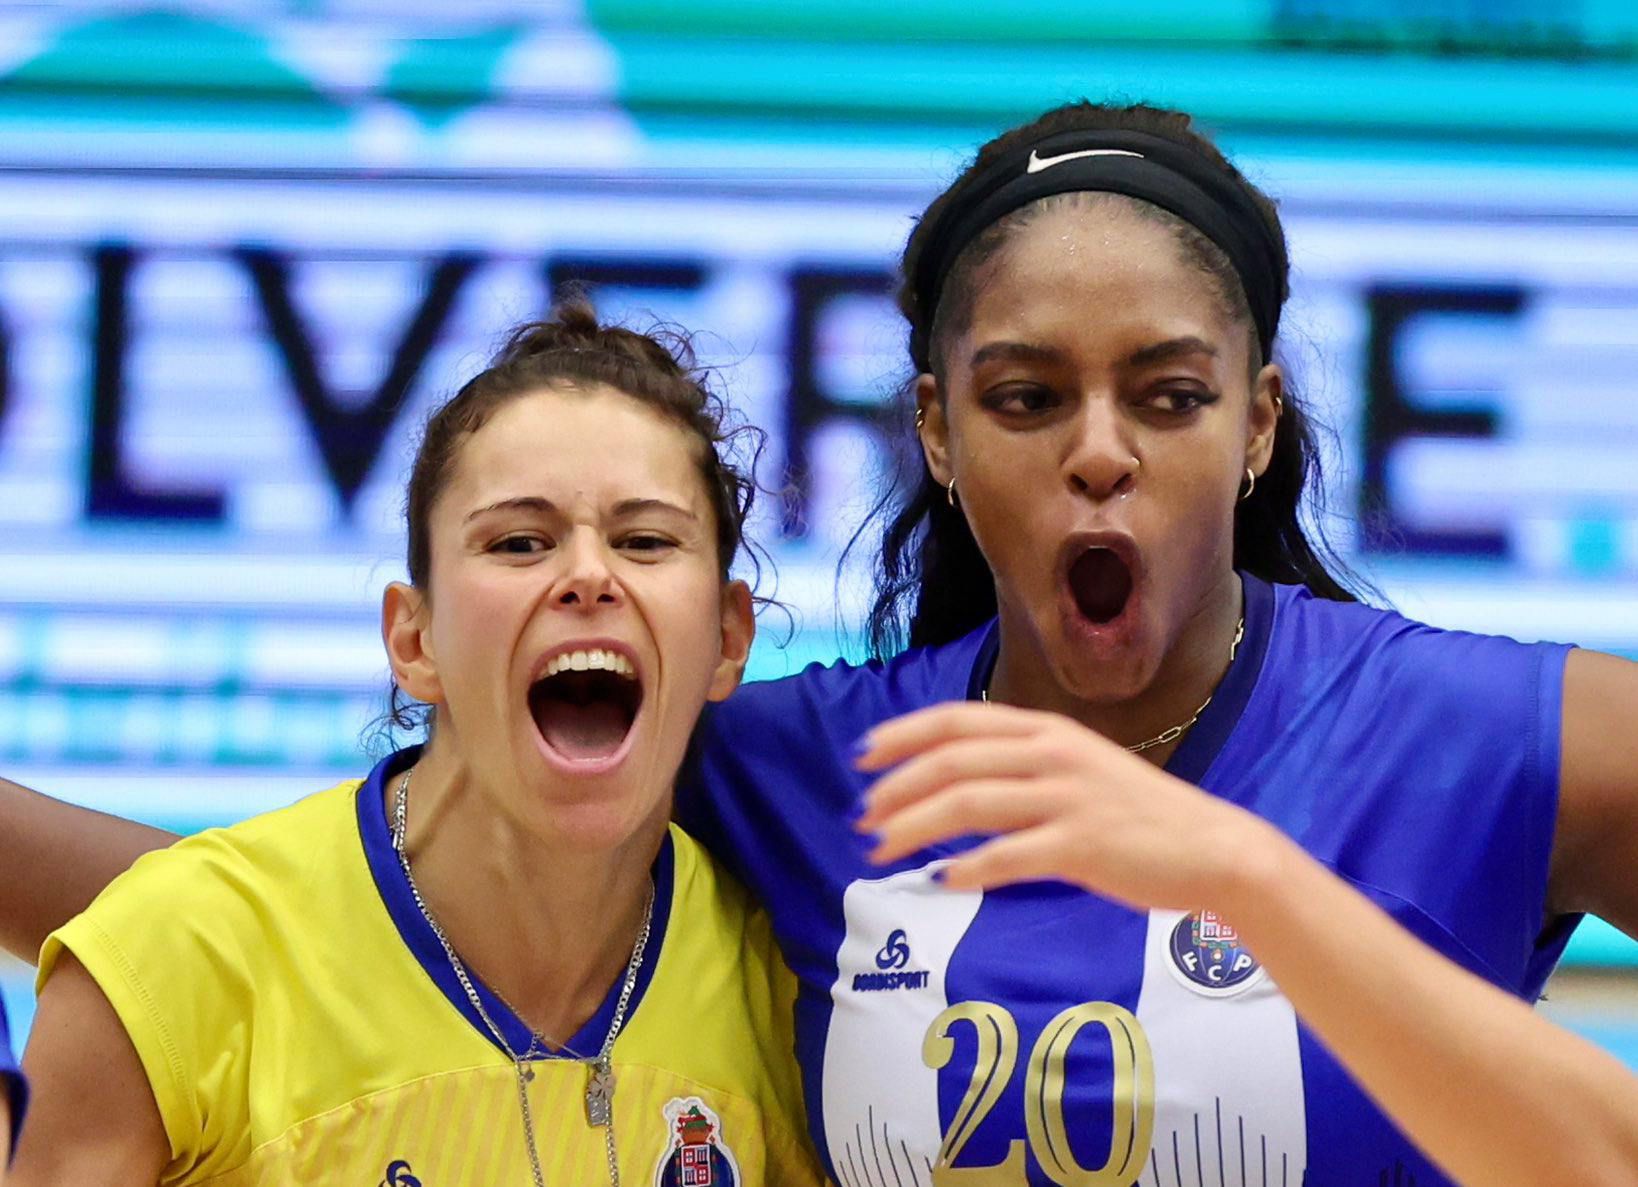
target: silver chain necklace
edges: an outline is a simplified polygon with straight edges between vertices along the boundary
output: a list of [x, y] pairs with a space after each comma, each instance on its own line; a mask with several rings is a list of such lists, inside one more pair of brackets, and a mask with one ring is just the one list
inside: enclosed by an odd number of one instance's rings
[[[1198, 722], [1200, 717], [1211, 703], [1215, 694], [1216, 688], [1186, 721], [1179, 723], [1144, 741], [1123, 747], [1130, 753], [1141, 753], [1155, 747], [1167, 744], [1178, 739]], [[1239, 620], [1231, 646], [1229, 664], [1233, 663], [1243, 636], [1245, 622], [1243, 615]], [[981, 699], [985, 704], [990, 702], [988, 683], [981, 690]]]
[[[395, 794], [391, 841], [418, 909], [439, 943], [468, 1000], [514, 1068], [528, 1156], [535, 1187], [545, 1186], [527, 1086], [535, 1077], [527, 1063], [547, 1045], [544, 1036], [524, 1022], [532, 1037], [528, 1049], [521, 1053], [514, 1051], [483, 1005], [466, 968], [424, 900], [415, 881], [406, 850], [408, 792], [411, 772], [406, 770]], [[613, 1119], [614, 1074], [611, 1059], [612, 1047], [621, 1030], [642, 963], [650, 932], [655, 893], [651, 880], [637, 938], [633, 947], [610, 1024], [597, 1057], [586, 1059], [564, 1044], [560, 1047], [586, 1064], [588, 1076], [585, 1103], [588, 1124], [603, 1129], [610, 1187], [620, 1187], [620, 1175], [616, 1155]], [[509, 1005], [521, 1023], [522, 1015]]]

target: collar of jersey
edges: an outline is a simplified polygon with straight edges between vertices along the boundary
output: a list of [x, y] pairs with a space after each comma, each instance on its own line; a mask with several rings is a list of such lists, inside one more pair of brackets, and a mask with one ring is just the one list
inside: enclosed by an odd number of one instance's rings
[[[415, 761], [422, 747], [413, 746], [392, 754], [377, 764], [357, 792], [356, 803], [360, 836], [371, 874], [384, 905], [410, 952], [446, 999], [484, 1039], [500, 1048], [463, 990], [435, 934], [419, 910], [392, 845], [385, 804], [385, 788]], [[673, 900], [675, 855], [669, 830], [652, 868], [655, 891], [650, 933], [627, 1013], [627, 1026], [636, 1014], [657, 967]], [[594, 1015], [573, 1035], [568, 1037], [563, 1052], [542, 1054], [541, 1058], [576, 1058], [570, 1051], [589, 1058], [599, 1051], [613, 1017], [621, 985], [617, 979]], [[532, 1035], [525, 1023], [473, 974], [473, 985], [483, 1005], [513, 1052], [525, 1052], [531, 1047]]]
[[[1245, 631], [1238, 651], [1204, 712], [1166, 762], [1165, 770], [1189, 782], [1199, 784], [1235, 728], [1257, 682], [1267, 654], [1274, 614], [1274, 593], [1272, 585], [1243, 571], [1240, 575], [1244, 593]], [[998, 620], [993, 620], [986, 627], [969, 676], [965, 699], [979, 700], [992, 675], [999, 649]]]

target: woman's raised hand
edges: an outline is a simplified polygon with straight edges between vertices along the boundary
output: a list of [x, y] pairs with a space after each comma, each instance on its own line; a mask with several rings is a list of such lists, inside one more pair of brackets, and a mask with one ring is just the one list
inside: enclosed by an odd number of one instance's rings
[[958, 703], [930, 707], [881, 724], [861, 741], [858, 769], [885, 772], [866, 794], [857, 829], [877, 839], [871, 860], [883, 865], [935, 844], [974, 834], [995, 836], [961, 855], [941, 871], [942, 881], [953, 889], [976, 889], [1041, 879], [1058, 879], [1136, 906], [1191, 910], [1227, 897], [1237, 878], [1280, 840], [1270, 824], [1163, 771], [1088, 728], [1058, 714], [991, 704]]

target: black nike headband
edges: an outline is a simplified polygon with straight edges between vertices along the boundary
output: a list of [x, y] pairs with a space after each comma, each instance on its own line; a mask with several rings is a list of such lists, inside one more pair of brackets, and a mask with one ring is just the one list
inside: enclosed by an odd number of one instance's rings
[[931, 231], [912, 279], [916, 306], [923, 311], [922, 326], [911, 338], [913, 360], [923, 371], [930, 367], [930, 327], [945, 281], [962, 249], [986, 228], [1012, 212], [1046, 196], [1072, 192], [1104, 192], [1122, 194], [1151, 203], [1187, 221], [1224, 251], [1241, 281], [1265, 361], [1269, 359], [1284, 297], [1287, 257], [1283, 239], [1256, 207], [1248, 187], [1188, 146], [1138, 131], [1071, 131], [1051, 136], [1005, 155], [965, 182]]

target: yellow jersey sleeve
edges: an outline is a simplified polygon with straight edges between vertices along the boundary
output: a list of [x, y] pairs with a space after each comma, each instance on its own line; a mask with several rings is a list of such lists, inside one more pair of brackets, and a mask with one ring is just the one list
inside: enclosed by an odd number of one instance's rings
[[260, 957], [265, 950], [254, 942], [271, 922], [259, 916], [257, 896], [242, 893], [236, 886], [257, 876], [217, 834], [205, 833], [141, 858], [83, 913], [47, 938], [40, 957], [38, 985], [44, 991], [63, 951], [71, 952], [91, 974], [119, 1017], [145, 1069], [171, 1148], [167, 1179], [189, 1174], [207, 1177], [248, 1157], [248, 1083], [252, 1041], [249, 1005], [263, 976]]

